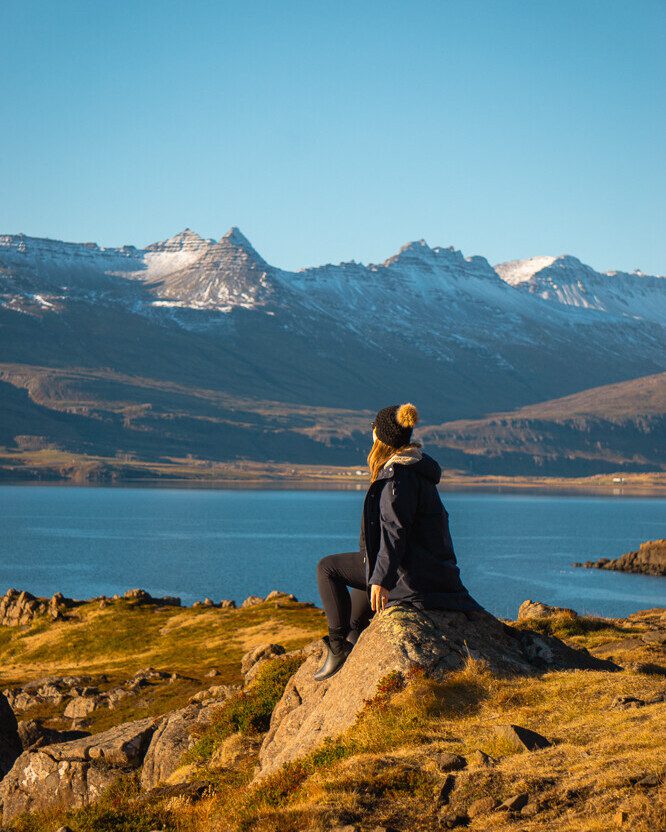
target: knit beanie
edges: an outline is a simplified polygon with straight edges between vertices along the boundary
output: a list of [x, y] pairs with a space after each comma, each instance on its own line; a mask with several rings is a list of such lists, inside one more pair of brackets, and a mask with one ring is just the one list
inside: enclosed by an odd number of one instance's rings
[[394, 448], [399, 448], [410, 443], [413, 429], [418, 420], [418, 413], [416, 408], [411, 402], [400, 405], [394, 405], [383, 408], [377, 414], [373, 422], [373, 426], [380, 441]]

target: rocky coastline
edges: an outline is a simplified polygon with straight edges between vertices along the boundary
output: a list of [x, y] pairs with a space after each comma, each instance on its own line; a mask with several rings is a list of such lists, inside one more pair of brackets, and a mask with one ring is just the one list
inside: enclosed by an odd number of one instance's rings
[[666, 538], [643, 542], [637, 550], [628, 552], [615, 559], [601, 558], [593, 561], [577, 562], [572, 563], [574, 567], [592, 568], [658, 576], [666, 576]]

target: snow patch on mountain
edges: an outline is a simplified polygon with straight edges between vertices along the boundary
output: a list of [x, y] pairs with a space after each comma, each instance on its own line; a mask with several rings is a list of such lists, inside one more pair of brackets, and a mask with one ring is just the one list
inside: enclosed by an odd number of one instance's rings
[[521, 291], [538, 297], [551, 304], [606, 313], [613, 316], [647, 320], [666, 325], [666, 277], [646, 275], [641, 272], [628, 273], [615, 271], [603, 273], [598, 272], [571, 255], [561, 255], [556, 257], [534, 257], [523, 260], [515, 260], [496, 265], [495, 270], [507, 284]]

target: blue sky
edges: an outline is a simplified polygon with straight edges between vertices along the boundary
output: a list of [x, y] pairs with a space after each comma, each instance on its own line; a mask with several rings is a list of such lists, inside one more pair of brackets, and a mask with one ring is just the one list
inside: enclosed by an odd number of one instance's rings
[[666, 3], [661, 0], [523, 0], [472, 0], [427, 2], [288, 0], [226, 2], [151, 0], [0, 0], [0, 232], [140, 246], [190, 227], [215, 238], [237, 224], [271, 264], [292, 268], [340, 260], [380, 261], [407, 241], [424, 237], [431, 245], [448, 245], [498, 261], [540, 254], [571, 253], [600, 269], [617, 268], [666, 273]]

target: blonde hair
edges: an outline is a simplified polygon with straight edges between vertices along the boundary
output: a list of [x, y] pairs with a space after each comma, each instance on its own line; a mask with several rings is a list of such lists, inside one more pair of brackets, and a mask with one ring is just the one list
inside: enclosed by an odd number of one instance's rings
[[[419, 442], [410, 442], [398, 448], [393, 447], [382, 442], [379, 438], [375, 438], [373, 445], [367, 457], [367, 462], [370, 472], [371, 482], [375, 481], [383, 467], [392, 456], [411, 448], [419, 448], [423, 445]], [[419, 418], [417, 408], [411, 403], [406, 403], [399, 406], [395, 415], [396, 422], [402, 427], [414, 427]]]

